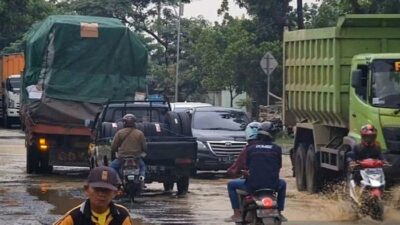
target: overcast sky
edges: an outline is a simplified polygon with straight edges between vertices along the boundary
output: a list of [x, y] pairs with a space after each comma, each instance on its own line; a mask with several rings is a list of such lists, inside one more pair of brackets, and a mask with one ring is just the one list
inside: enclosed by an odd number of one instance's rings
[[[222, 0], [191, 0], [193, 1], [189, 4], [185, 4], [184, 9], [184, 17], [188, 18], [192, 17], [196, 17], [199, 15], [201, 15], [206, 19], [210, 21], [220, 21], [223, 19], [217, 15], [217, 11], [221, 4]], [[233, 0], [229, 0], [230, 14], [235, 17], [241, 17], [247, 13], [244, 9], [240, 9], [234, 2], [236, 2]], [[317, 2], [317, 0], [303, 0], [303, 3], [310, 3]], [[296, 0], [292, 0], [292, 5], [296, 4]]]

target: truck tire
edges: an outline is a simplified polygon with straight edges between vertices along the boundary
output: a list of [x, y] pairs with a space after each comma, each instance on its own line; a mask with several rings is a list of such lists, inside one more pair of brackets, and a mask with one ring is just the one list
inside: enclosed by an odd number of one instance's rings
[[144, 129], [143, 123], [135, 123], [135, 128], [143, 132], [143, 134], [144, 132], [145, 134]]
[[51, 165], [49, 165], [49, 153], [48, 151], [44, 153], [39, 153], [39, 164], [40, 162], [39, 171], [37, 172], [44, 173], [52, 173], [53, 169], [53, 166]]
[[305, 170], [306, 172], [306, 183], [307, 191], [312, 194], [317, 192], [319, 188], [319, 175], [318, 170], [319, 164], [315, 153], [314, 146], [313, 144], [310, 144], [307, 151], [306, 156]]
[[164, 193], [165, 192], [172, 192], [174, 186], [174, 182], [167, 181], [163, 182]]
[[110, 122], [103, 122], [102, 125], [102, 137], [106, 138], [107, 137], [113, 137], [113, 132], [112, 123]]
[[10, 128], [11, 127], [10, 124], [11, 126], [10, 120], [5, 112], [3, 115], [3, 124], [5, 128]]
[[31, 146], [27, 146], [26, 149], [26, 170], [28, 174], [31, 174], [38, 171], [39, 165], [39, 155], [35, 147]]
[[168, 126], [170, 132], [169, 133], [170, 136], [174, 136], [183, 134], [182, 133], [182, 129], [181, 122], [179, 115], [175, 112], [169, 111], [171, 112], [167, 112], [166, 117], [166, 123]]
[[181, 121], [182, 127], [182, 134], [186, 136], [192, 136], [191, 123], [191, 119], [188, 113], [184, 112], [179, 112], [178, 115]]
[[147, 123], [143, 123], [144, 129], [146, 133], [145, 132], [145, 136], [167, 136], [168, 134], [168, 129], [166, 126], [166, 124], [160, 123], [151, 123], [145, 122]]
[[177, 195], [184, 195], [188, 192], [189, 184], [189, 176], [181, 176], [183, 177], [179, 177], [177, 181], [177, 191], [178, 189]]
[[306, 151], [304, 147], [304, 144], [300, 143], [296, 150], [295, 155], [295, 168], [296, 180], [296, 184], [298, 191], [305, 191], [306, 189], [306, 176], [305, 171], [306, 155]]

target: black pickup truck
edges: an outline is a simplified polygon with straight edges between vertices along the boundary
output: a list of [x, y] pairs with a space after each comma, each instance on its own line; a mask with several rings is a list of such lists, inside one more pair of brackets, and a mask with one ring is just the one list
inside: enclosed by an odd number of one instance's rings
[[170, 111], [170, 104], [166, 101], [122, 101], [117, 102], [110, 102], [105, 105], [94, 121], [90, 122], [92, 130], [92, 143], [89, 151], [91, 167], [102, 165], [108, 165], [112, 158], [110, 146], [114, 135], [117, 131], [123, 127], [122, 118], [125, 114], [131, 113], [137, 117], [136, 128], [142, 131], [146, 137], [147, 145], [146, 156], [143, 158], [146, 165], [146, 183], [157, 182], [163, 183], [166, 191], [171, 190], [175, 182], [177, 183], [178, 193], [186, 193], [189, 185], [189, 176], [195, 165], [197, 158], [197, 145], [196, 138], [192, 137], [190, 125], [190, 117], [185, 113], [178, 113]]

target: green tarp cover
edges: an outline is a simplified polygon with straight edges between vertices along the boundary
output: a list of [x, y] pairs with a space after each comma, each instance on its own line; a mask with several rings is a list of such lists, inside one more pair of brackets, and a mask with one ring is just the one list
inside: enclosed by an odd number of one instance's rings
[[[144, 91], [144, 80], [146, 75], [147, 61], [147, 51], [144, 45], [134, 33], [117, 19], [100, 17], [78, 16], [51, 16], [35, 26], [28, 32], [25, 53], [25, 68], [23, 76], [22, 101], [29, 101], [26, 87], [37, 84], [43, 91], [42, 97], [63, 100], [93, 103], [102, 103], [108, 100], [120, 100], [133, 99], [135, 91]], [[97, 24], [97, 37], [81, 36], [82, 23]]]

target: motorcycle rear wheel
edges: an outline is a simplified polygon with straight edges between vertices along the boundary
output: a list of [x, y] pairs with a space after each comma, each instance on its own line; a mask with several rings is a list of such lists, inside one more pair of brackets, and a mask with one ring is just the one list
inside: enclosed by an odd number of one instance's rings
[[262, 220], [262, 224], [265, 225], [281, 225], [281, 221], [279, 219], [273, 218], [263, 218]]

